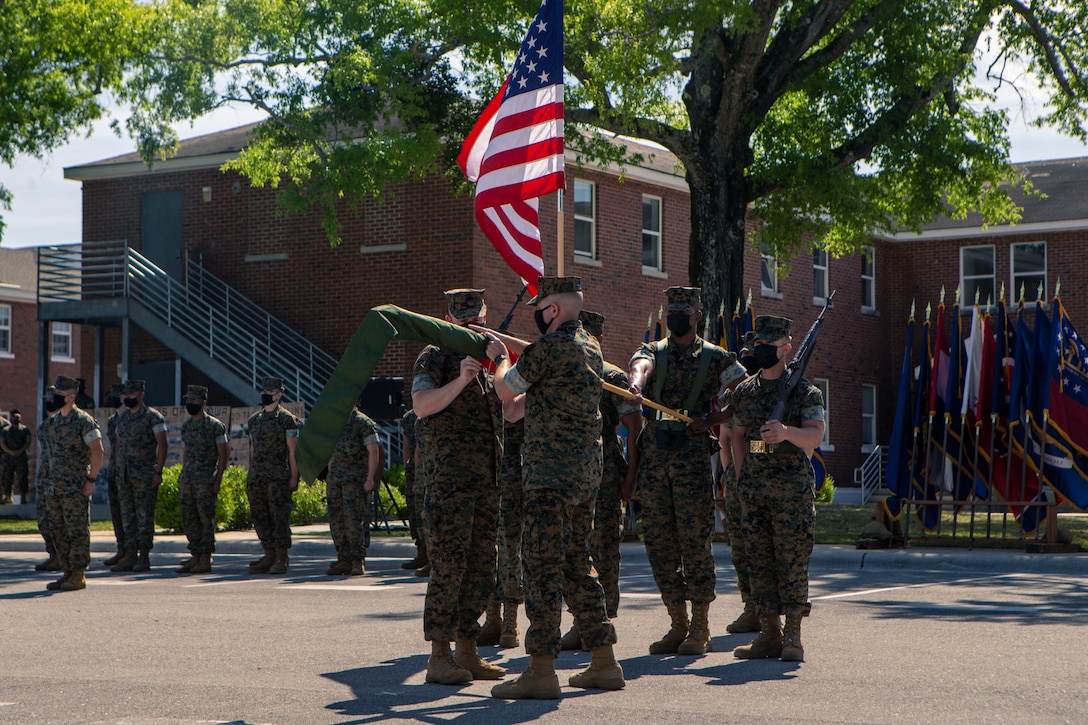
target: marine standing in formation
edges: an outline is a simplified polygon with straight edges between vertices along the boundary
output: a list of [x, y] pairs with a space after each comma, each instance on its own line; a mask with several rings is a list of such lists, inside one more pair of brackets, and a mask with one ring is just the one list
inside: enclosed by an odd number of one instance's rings
[[190, 417], [181, 427], [182, 450], [181, 457], [182, 469], [178, 478], [180, 510], [183, 528], [187, 538], [190, 557], [182, 561], [175, 571], [179, 573], [207, 573], [211, 571], [212, 555], [215, 550], [216, 504], [229, 453], [227, 429], [224, 423], [206, 412], [208, 388], [198, 385], [188, 385], [185, 397], [185, 408]]
[[380, 442], [376, 423], [360, 411], [358, 406], [352, 410], [347, 423], [329, 461], [326, 482], [326, 494], [331, 535], [337, 552], [337, 560], [328, 567], [326, 574], [360, 576], [365, 573], [365, 560], [370, 541], [370, 497], [378, 486], [385, 467], [385, 454]]
[[599, 402], [602, 388], [603, 360], [598, 343], [585, 332], [578, 318], [583, 303], [579, 277], [540, 277], [537, 295], [529, 300], [541, 338], [524, 349], [515, 366], [511, 364], [506, 346], [490, 331], [487, 354], [496, 364], [497, 391], [504, 401], [524, 404], [525, 438], [522, 449], [524, 502], [523, 556], [525, 569], [526, 611], [530, 624], [525, 636], [525, 648], [530, 657], [529, 665], [517, 679], [494, 686], [492, 696], [509, 699], [556, 699], [561, 692], [554, 664], [560, 650], [562, 609], [564, 598], [574, 615], [583, 644], [593, 653], [589, 668], [569, 678], [570, 686], [616, 690], [625, 687], [623, 672], [613, 653], [616, 632], [607, 615], [604, 592], [593, 571], [589, 549], [595, 497], [601, 481], [602, 452]]
[[[711, 648], [708, 609], [715, 596], [716, 577], [711, 542], [713, 531], [713, 490], [709, 461], [718, 444], [711, 436], [679, 421], [665, 420], [658, 414], [650, 417], [634, 451], [629, 453], [632, 465], [637, 465], [645, 544], [652, 571], [672, 623], [667, 635], [650, 645], [650, 654], [704, 654]], [[698, 328], [703, 316], [699, 288], [673, 287], [666, 290], [668, 338], [641, 346], [630, 361], [630, 391], [694, 417], [708, 414], [717, 391], [728, 378], [727, 369], [736, 363], [735, 355], [700, 338]], [[687, 611], [687, 601], [692, 603], [690, 626]]]
[[409, 526], [409, 533], [416, 546], [416, 557], [401, 564], [401, 569], [418, 570], [429, 563], [425, 539], [422, 532], [421, 514], [422, 504], [422, 486], [417, 484], [417, 466], [418, 450], [416, 432], [418, 418], [413, 409], [409, 409], [401, 418], [402, 441], [402, 458], [404, 469], [404, 483], [405, 505]]
[[118, 481], [125, 538], [124, 542], [125, 552], [121, 559], [111, 567], [111, 571], [146, 571], [150, 570], [149, 553], [153, 546], [154, 530], [154, 516], [158, 491], [167, 454], [167, 424], [161, 412], [144, 404], [145, 382], [141, 380], [128, 380], [122, 386], [122, 400], [127, 410], [118, 420], [117, 432], [118, 444], [117, 449]]
[[[477, 653], [478, 621], [495, 586], [495, 527], [499, 505], [496, 469], [502, 450], [502, 407], [495, 393], [492, 376], [476, 359], [431, 345], [423, 350], [415, 363], [412, 390], [413, 407], [420, 420], [420, 467], [425, 468], [423, 518], [431, 569], [424, 610], [424, 636], [431, 644], [426, 677], [428, 682], [457, 685], [476, 679], [500, 679], [506, 671], [482, 659]], [[447, 291], [447, 321], [463, 326], [485, 323], [486, 315], [483, 290], [460, 289]], [[450, 652], [450, 640], [456, 641], [456, 655]]]
[[66, 376], [58, 376], [55, 384], [54, 403], [57, 413], [42, 425], [39, 432], [42, 451], [42, 467], [46, 472], [38, 492], [39, 496], [44, 498], [56, 551], [56, 558], [63, 573], [60, 579], [46, 585], [49, 590], [74, 591], [86, 588], [85, 573], [90, 561], [89, 499], [95, 487], [95, 478], [91, 473], [99, 471], [103, 454], [100, 429], [93, 418], [75, 406], [78, 381]]
[[121, 508], [121, 500], [119, 485], [117, 450], [118, 450], [117, 427], [121, 416], [125, 411], [121, 398], [122, 392], [122, 384], [113, 384], [104, 402], [107, 407], [116, 410], [107, 420], [106, 439], [109, 447], [107, 469], [107, 492], [116, 547], [115, 553], [103, 561], [104, 566], [111, 567], [119, 562], [124, 555], [124, 520]]
[[253, 524], [264, 551], [263, 557], [248, 566], [251, 573], [284, 574], [289, 566], [288, 552], [292, 545], [290, 522], [290, 515], [293, 505], [292, 493], [298, 488], [298, 471], [295, 455], [301, 424], [297, 417], [280, 405], [285, 382], [279, 377], [267, 376], [260, 382], [261, 408], [248, 419], [249, 434], [251, 439], [247, 491]]
[[[743, 512], [743, 530], [752, 597], [760, 617], [760, 635], [749, 645], [734, 649], [735, 658], [780, 658], [785, 661], [802, 661], [801, 620], [811, 612], [808, 597], [808, 569], [814, 542], [814, 473], [810, 458], [824, 436], [824, 404], [821, 390], [804, 380], [790, 394], [781, 420], [769, 419], [785, 382], [785, 368], [793, 348], [790, 335], [791, 319], [760, 315], [754, 323], [754, 356], [762, 371], [743, 382], [733, 394], [733, 461], [737, 475], [737, 489]], [[786, 614], [784, 634], [778, 615]]]
[[[39, 532], [42, 537], [48, 555], [47, 559], [34, 567], [36, 571], [60, 571], [52, 530], [52, 526], [46, 506], [45, 498], [42, 494], [48, 469], [45, 461], [39, 457], [39, 462], [36, 467], [35, 484], [35, 506]], [[42, 423], [56, 415], [60, 407], [54, 400], [55, 386], [50, 384], [44, 392], [43, 405], [46, 416]], [[41, 448], [40, 427], [37, 447]]]
[[22, 417], [19, 410], [13, 409], [10, 424], [0, 430], [0, 458], [2, 458], [2, 471], [0, 471], [0, 484], [2, 491], [0, 503], [9, 504], [13, 502], [12, 495], [19, 495], [24, 502], [28, 491], [28, 450], [34, 437], [29, 427], [22, 423]]

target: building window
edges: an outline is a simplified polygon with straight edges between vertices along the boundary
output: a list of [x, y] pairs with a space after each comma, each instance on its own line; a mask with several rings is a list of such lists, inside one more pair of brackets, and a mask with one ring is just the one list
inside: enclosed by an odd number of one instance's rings
[[646, 195], [642, 195], [642, 266], [645, 271], [662, 271], [662, 198]]
[[778, 285], [779, 285], [777, 260], [770, 249], [764, 247], [761, 256], [761, 292], [766, 295], [773, 295], [777, 296], [779, 292]]
[[813, 252], [813, 304], [822, 304], [825, 300], [828, 294], [828, 256], [827, 251], [823, 249], [815, 248]]
[[965, 305], [972, 305], [977, 298], [981, 304], [994, 299], [994, 247], [990, 245], [961, 248], [961, 287], [962, 292], [961, 303]]
[[52, 322], [51, 347], [51, 359], [55, 361], [64, 361], [68, 362], [73, 361], [71, 340], [72, 336], [72, 330], [71, 323], [65, 322]]
[[576, 256], [591, 259], [597, 259], [597, 253], [595, 243], [595, 183], [581, 180], [574, 180], [574, 229], [575, 233], [574, 252]]
[[0, 307], [0, 355], [8, 356], [12, 355], [12, 307], [3, 303]]
[[875, 248], [871, 247], [862, 247], [861, 264], [861, 280], [862, 308], [866, 311], [876, 311], [875, 296]]
[[876, 442], [876, 385], [862, 384], [862, 434], [861, 439], [863, 452], [870, 452], [875, 448]]
[[1023, 288], [1025, 302], [1034, 302], [1038, 299], [1046, 300], [1047, 291], [1046, 268], [1046, 242], [1041, 242], [1011, 244], [1012, 297], [1019, 299], [1021, 287]]
[[827, 379], [815, 378], [812, 382], [815, 387], [819, 388], [823, 396], [825, 428], [823, 439], [819, 447], [824, 451], [834, 451], [834, 447], [830, 444], [830, 413], [829, 382]]

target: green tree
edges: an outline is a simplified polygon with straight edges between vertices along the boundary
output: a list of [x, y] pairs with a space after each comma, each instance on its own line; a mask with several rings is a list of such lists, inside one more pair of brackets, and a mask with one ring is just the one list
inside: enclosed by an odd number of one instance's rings
[[[105, 114], [105, 93], [121, 87], [125, 69], [147, 39], [140, 21], [147, 16], [137, 0], [0, 0], [0, 161], [12, 167], [18, 154], [40, 157], [57, 148]], [[0, 208], [10, 209], [12, 194], [0, 184]], [[5, 228], [0, 216], [0, 234]]]
[[[658, 142], [678, 157], [691, 190], [691, 282], [703, 287], [708, 309], [740, 300], [746, 237], [777, 254], [814, 240], [836, 253], [855, 248], [876, 233], [917, 226], [941, 213], [960, 215], [977, 208], [989, 223], [1016, 220], [1018, 212], [1008, 193], [1012, 185], [1027, 187], [1008, 162], [1008, 116], [992, 107], [997, 87], [1030, 77], [1045, 93], [1045, 110], [1035, 121], [1085, 140], [1088, 6], [1079, 0], [828, 0], [781, 2], [766, 0], [641, 0], [567, 0], [567, 116], [573, 129], [567, 141], [587, 159], [618, 159], [609, 132]], [[137, 112], [130, 123], [146, 156], [173, 143], [169, 124], [233, 101], [264, 108], [269, 117], [233, 166], [257, 184], [282, 184], [279, 200], [287, 211], [321, 208], [331, 240], [337, 240], [337, 208], [381, 191], [390, 183], [450, 169], [451, 159], [480, 106], [463, 97], [488, 98], [499, 83], [537, 2], [508, 0], [478, 0], [470, 6], [448, 0], [309, 0], [163, 0], [155, 6], [162, 39], [128, 89]], [[981, 74], [976, 66], [986, 51], [994, 60]]]

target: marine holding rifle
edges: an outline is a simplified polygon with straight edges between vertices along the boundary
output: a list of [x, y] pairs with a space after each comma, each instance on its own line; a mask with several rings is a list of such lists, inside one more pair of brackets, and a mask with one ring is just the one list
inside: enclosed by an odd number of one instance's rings
[[[713, 485], [709, 460], [718, 447], [704, 423], [718, 389], [734, 378], [728, 371], [737, 364], [735, 355], [699, 337], [698, 328], [703, 315], [699, 288], [673, 287], [666, 290], [668, 338], [640, 346], [629, 363], [630, 390], [696, 419], [702, 424], [692, 425], [653, 412], [629, 456], [629, 472], [636, 472], [643, 512], [643, 528], [647, 554], [657, 586], [672, 621], [666, 636], [650, 645], [650, 654], [704, 654], [711, 648], [708, 608], [715, 595], [716, 580], [711, 539], [713, 531]], [[624, 499], [633, 494], [633, 476], [625, 484]], [[686, 602], [692, 602], [690, 625]]]
[[[751, 599], [760, 618], [760, 634], [751, 644], [734, 649], [737, 659], [780, 658], [784, 661], [802, 661], [804, 653], [800, 635], [801, 619], [811, 611], [808, 595], [808, 569], [814, 542], [814, 472], [809, 458], [824, 436], [824, 402], [821, 390], [802, 378], [803, 364], [786, 371], [793, 347], [790, 333], [791, 319], [763, 315], [754, 320], [753, 351], [761, 370], [738, 386], [729, 401], [734, 413], [731, 440], [751, 592]], [[801, 347], [810, 350], [809, 339], [815, 335], [811, 331]], [[778, 615], [786, 614], [785, 634]], [[806, 357], [803, 350], [797, 354], [802, 363]]]

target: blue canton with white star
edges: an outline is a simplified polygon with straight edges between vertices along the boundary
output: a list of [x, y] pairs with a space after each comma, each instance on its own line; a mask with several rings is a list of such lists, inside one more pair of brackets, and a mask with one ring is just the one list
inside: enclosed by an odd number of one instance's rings
[[532, 24], [526, 34], [508, 79], [506, 91], [507, 98], [555, 84], [562, 83], [563, 35], [563, 25], [562, 21], [563, 5], [561, 0], [545, 0]]

